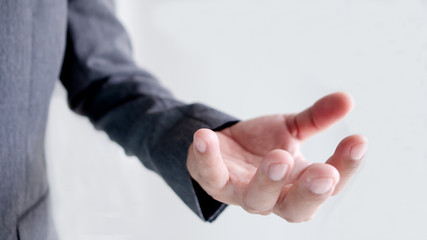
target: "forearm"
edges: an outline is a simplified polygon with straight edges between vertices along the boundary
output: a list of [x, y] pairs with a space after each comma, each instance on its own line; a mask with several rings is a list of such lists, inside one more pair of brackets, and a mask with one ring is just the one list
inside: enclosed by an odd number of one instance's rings
[[[114, 16], [111, 1], [94, 0], [90, 1], [74, 0], [69, 2], [69, 18], [67, 44], [67, 48], [61, 75], [61, 80], [68, 91], [69, 103], [71, 108], [78, 113], [87, 116], [97, 128], [106, 131], [110, 138], [120, 144], [125, 150], [127, 154], [137, 156], [146, 167], [155, 171], [162, 177], [194, 212], [206, 220], [214, 219], [218, 210], [223, 208], [222, 204], [215, 201], [202, 191], [198, 191], [197, 197], [186, 167], [187, 150], [192, 140], [193, 133], [200, 128], [209, 128], [214, 129], [236, 121], [235, 119], [201, 104], [185, 104], [175, 99], [153, 76], [136, 66], [132, 58], [130, 42], [124, 29]], [[206, 206], [207, 211], [201, 210], [200, 204]], [[205, 202], [199, 203], [198, 198]]]

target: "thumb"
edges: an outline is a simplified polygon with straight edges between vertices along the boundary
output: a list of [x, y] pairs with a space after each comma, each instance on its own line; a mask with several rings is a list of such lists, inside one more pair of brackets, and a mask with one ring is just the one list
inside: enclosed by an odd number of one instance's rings
[[331, 126], [339, 120], [343, 118], [352, 108], [354, 103], [350, 95], [346, 93], [342, 92], [337, 92], [326, 96], [320, 99], [312, 106], [300, 113], [287, 118], [287, 124], [289, 129], [295, 136], [301, 140], [303, 140]]
[[211, 194], [224, 188], [228, 181], [229, 177], [228, 171], [221, 155], [219, 141], [217, 134], [211, 130], [207, 129], [200, 129], [194, 134], [193, 143], [190, 148], [187, 162], [187, 166], [191, 176], [197, 181], [204, 190]]

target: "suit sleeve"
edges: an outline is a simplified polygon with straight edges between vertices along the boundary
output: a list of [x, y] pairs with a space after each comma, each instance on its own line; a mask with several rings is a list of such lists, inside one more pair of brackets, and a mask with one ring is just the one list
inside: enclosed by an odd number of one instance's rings
[[114, 15], [114, 2], [107, 0], [70, 0], [68, 14], [67, 47], [60, 79], [68, 92], [68, 99], [70, 107], [77, 113], [87, 116], [97, 129], [104, 130], [112, 140], [121, 145], [127, 154], [137, 156], [145, 166], [159, 174], [184, 202], [201, 218], [206, 221], [213, 221], [226, 206], [210, 197], [190, 177], [186, 167], [187, 150], [192, 140], [193, 133], [200, 128], [222, 129], [234, 123], [236, 119], [202, 104], [185, 104], [175, 99], [152, 75], [136, 66], [132, 57], [131, 45], [127, 33]]

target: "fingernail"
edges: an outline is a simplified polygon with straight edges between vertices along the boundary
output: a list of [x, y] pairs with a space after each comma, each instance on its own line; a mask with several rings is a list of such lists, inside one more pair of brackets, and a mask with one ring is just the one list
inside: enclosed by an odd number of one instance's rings
[[309, 190], [315, 194], [320, 194], [318, 195], [324, 194], [330, 191], [332, 187], [333, 183], [333, 180], [330, 178], [317, 178], [319, 179], [314, 179], [310, 181], [309, 186]]
[[197, 150], [202, 153], [206, 152], [206, 148], [207, 148], [205, 141], [198, 137], [194, 137], [194, 143], [196, 147]]
[[350, 151], [350, 158], [354, 160], [358, 160], [362, 159], [365, 154], [367, 146], [367, 144], [363, 143], [361, 144], [359, 144], [352, 147]]
[[286, 174], [288, 170], [288, 165], [286, 164], [274, 164], [270, 166], [268, 171], [269, 177], [272, 181], [279, 181], [283, 179]]

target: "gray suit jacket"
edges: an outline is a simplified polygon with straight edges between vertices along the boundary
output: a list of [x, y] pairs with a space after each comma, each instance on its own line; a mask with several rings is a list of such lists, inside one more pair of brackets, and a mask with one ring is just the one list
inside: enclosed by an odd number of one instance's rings
[[209, 197], [189, 176], [185, 166], [187, 150], [195, 130], [205, 127], [214, 129], [229, 126], [235, 119], [201, 104], [186, 105], [176, 100], [153, 76], [136, 66], [131, 56], [131, 48], [127, 34], [114, 15], [114, 4], [108, 0], [0, 0], [0, 240], [18, 239], [25, 240], [57, 239], [49, 211], [49, 201], [44, 154], [44, 138], [49, 101], [55, 81], [60, 78], [69, 93], [69, 105], [75, 111], [90, 118], [96, 128], [106, 131], [111, 139], [122, 145], [128, 154], [137, 156], [146, 167], [158, 173], [196, 214], [206, 221], [212, 221], [225, 206]]

